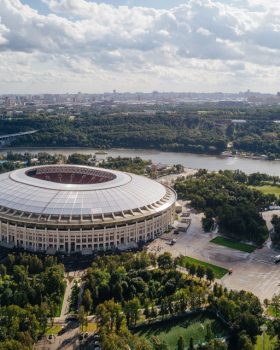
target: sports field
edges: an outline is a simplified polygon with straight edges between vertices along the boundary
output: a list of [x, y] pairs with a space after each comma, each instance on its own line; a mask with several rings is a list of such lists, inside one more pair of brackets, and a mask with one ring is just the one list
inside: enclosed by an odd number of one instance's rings
[[209, 324], [212, 334], [212, 338], [222, 337], [226, 335], [226, 331], [223, 325], [218, 320], [213, 317], [200, 314], [198, 315], [193, 315], [178, 319], [172, 320], [168, 320], [158, 323], [151, 325], [144, 326], [136, 330], [136, 334], [139, 336], [149, 340], [154, 336], [158, 337], [161, 341], [165, 341], [170, 349], [177, 349], [177, 342], [180, 336], [182, 336], [184, 340], [186, 349], [188, 348], [190, 339], [192, 337], [194, 341], [194, 344], [200, 344], [206, 341], [207, 328]]
[[251, 253], [257, 248], [254, 246], [249, 244], [243, 243], [238, 242], [230, 239], [219, 236], [217, 236], [217, 237], [211, 240], [210, 242], [215, 244], [227, 247], [233, 249], [249, 253]]
[[[265, 334], [264, 343], [263, 345], [263, 339], [262, 335], [257, 336], [257, 341], [254, 349], [257, 350], [264, 350], [262, 349], [269, 350], [274, 350], [276, 349], [275, 344], [276, 346], [277, 339], [276, 337], [272, 338], [267, 334]], [[264, 348], [263, 346], [264, 344]]]

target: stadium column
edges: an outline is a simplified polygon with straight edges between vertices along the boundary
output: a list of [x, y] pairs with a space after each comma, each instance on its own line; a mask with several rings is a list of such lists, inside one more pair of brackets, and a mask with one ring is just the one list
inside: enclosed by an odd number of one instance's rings
[[7, 243], [9, 243], [9, 222], [7, 222], [7, 227], [6, 225], [7, 229], [7, 237], [6, 235], [7, 239]]
[[25, 232], [23, 241], [24, 247], [24, 249], [26, 249], [26, 245], [27, 235], [27, 227], [25, 224]]
[[32, 236], [31, 249], [33, 249], [35, 244], [34, 245], [36, 234], [36, 227], [35, 225], [32, 231]]
[[145, 235], [147, 235], [147, 219], [145, 219]]
[[65, 235], [64, 244], [64, 248], [66, 248], [66, 240], [67, 242], [67, 254], [70, 254], [71, 250], [71, 239], [70, 228], [68, 228], [68, 233], [67, 238]]
[[103, 232], [103, 250], [106, 250], [106, 228], [104, 225]]
[[118, 232], [117, 225], [115, 225], [114, 238], [114, 246], [117, 247], [117, 236]]
[[17, 228], [17, 224], [15, 224], [14, 229], [15, 227], [14, 236], [14, 245], [17, 246], [17, 232], [18, 232]]
[[152, 239], [154, 239], [155, 235], [155, 217], [153, 216], [152, 222], [153, 228], [152, 235]]
[[43, 249], [46, 250], [47, 250], [47, 242], [48, 232], [47, 227], [45, 227], [45, 231], [43, 243]]
[[58, 251], [59, 245], [60, 244], [59, 239], [59, 231], [57, 227], [56, 232], [56, 245], [55, 243], [56, 247], [56, 251]]
[[129, 226], [130, 225], [126, 224], [126, 233], [124, 237], [124, 244], [127, 244], [129, 235]]

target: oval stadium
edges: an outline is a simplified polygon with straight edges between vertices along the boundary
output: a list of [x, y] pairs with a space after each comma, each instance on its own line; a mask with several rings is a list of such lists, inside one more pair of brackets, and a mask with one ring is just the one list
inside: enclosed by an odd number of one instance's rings
[[84, 254], [89, 254], [95, 251], [111, 250], [117, 248], [121, 250], [137, 246], [153, 239], [165, 231], [174, 222], [176, 197], [174, 190], [155, 181], [142, 176], [123, 172], [85, 166], [69, 165], [45, 165], [21, 169], [6, 173], [0, 175], [0, 245], [12, 248], [20, 247], [26, 250], [44, 252], [52, 254], [57, 252], [69, 254], [80, 252]]

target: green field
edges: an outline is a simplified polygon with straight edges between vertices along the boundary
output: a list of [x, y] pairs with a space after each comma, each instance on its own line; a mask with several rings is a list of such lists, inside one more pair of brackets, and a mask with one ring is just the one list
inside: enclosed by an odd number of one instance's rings
[[53, 325], [55, 326], [51, 326], [46, 329], [45, 335], [57, 335], [58, 333], [62, 328], [62, 326], [60, 325]]
[[250, 186], [250, 188], [252, 188], [262, 192], [264, 194], [273, 194], [279, 198], [280, 196], [280, 186], [266, 185], [262, 185], [264, 186]]
[[201, 315], [193, 315], [178, 319], [172, 320], [168, 320], [158, 323], [151, 325], [143, 326], [136, 330], [135, 334], [148, 340], [154, 336], [158, 337], [161, 341], [165, 341], [170, 349], [176, 349], [178, 339], [181, 335], [185, 342], [185, 347], [188, 348], [189, 343], [191, 336], [194, 340], [194, 343], [197, 344], [205, 342], [206, 332], [208, 323], [211, 327], [212, 335], [213, 338], [222, 337], [226, 335], [226, 331], [223, 325], [218, 320], [213, 317], [200, 314]]
[[233, 249], [245, 252], [252, 253], [256, 248], [255, 246], [248, 244], [237, 242], [230, 239], [219, 236], [209, 241], [212, 243], [223, 246]]
[[[276, 337], [272, 339], [270, 338], [268, 334], [265, 334], [265, 341], [264, 346], [265, 344], [265, 350], [274, 350], [277, 339]], [[263, 339], [262, 335], [258, 335], [260, 336], [257, 336], [257, 342], [254, 349], [257, 350], [263, 350]]]
[[195, 259], [190, 257], [184, 256], [182, 260], [182, 266], [185, 266], [188, 261], [189, 264], [193, 264], [197, 266], [200, 265], [200, 266], [209, 267], [213, 270], [215, 277], [215, 278], [219, 279], [221, 278], [228, 273], [228, 270], [222, 267], [215, 265], [202, 261]]

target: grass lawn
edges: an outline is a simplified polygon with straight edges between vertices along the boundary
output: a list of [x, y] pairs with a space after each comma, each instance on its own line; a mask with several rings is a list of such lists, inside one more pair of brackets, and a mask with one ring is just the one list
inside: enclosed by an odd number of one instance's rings
[[183, 266], [185, 266], [188, 261], [189, 264], [193, 264], [197, 266], [200, 265], [206, 267], [206, 268], [209, 267], [213, 270], [215, 278], [219, 279], [221, 278], [228, 273], [228, 270], [222, 267], [215, 265], [202, 261], [189, 257], [185, 256], [183, 259]]
[[226, 331], [224, 327], [218, 320], [213, 317], [201, 314], [199, 315], [194, 315], [188, 316], [178, 319], [172, 320], [168, 320], [158, 323], [151, 325], [147, 325], [137, 329], [135, 332], [135, 334], [148, 340], [152, 337], [155, 336], [161, 340], [166, 342], [170, 349], [177, 349], [177, 342], [180, 336], [182, 336], [184, 340], [186, 349], [188, 347], [191, 336], [194, 340], [194, 343], [197, 344], [205, 342], [206, 332], [208, 323], [211, 327], [213, 337], [222, 337], [226, 335]]
[[212, 243], [213, 243], [233, 249], [249, 253], [252, 253], [256, 248], [255, 246], [248, 244], [242, 243], [226, 238], [219, 236], [218, 236], [210, 241]]
[[252, 188], [262, 192], [264, 194], [273, 194], [277, 196], [279, 199], [280, 195], [280, 186], [266, 185], [262, 185], [264, 186], [250, 186], [250, 188]]
[[84, 332], [86, 332], [91, 333], [96, 332], [97, 328], [97, 324], [94, 322], [89, 322], [87, 326], [88, 327], [84, 327]]
[[64, 299], [64, 294], [62, 297], [59, 305], [57, 305], [55, 312], [55, 317], [60, 317], [62, 308], [63, 301]]
[[48, 335], [57, 335], [58, 333], [62, 328], [62, 326], [60, 325], [55, 325], [53, 326], [47, 327], [45, 334]]
[[[277, 339], [277, 337], [274, 337], [272, 340], [267, 333], [266, 335], [265, 333], [265, 350], [273, 350], [275, 349], [274, 344], [276, 343]], [[260, 336], [257, 336], [257, 342], [254, 349], [257, 350], [263, 350], [263, 339], [262, 335], [258, 335]]]

